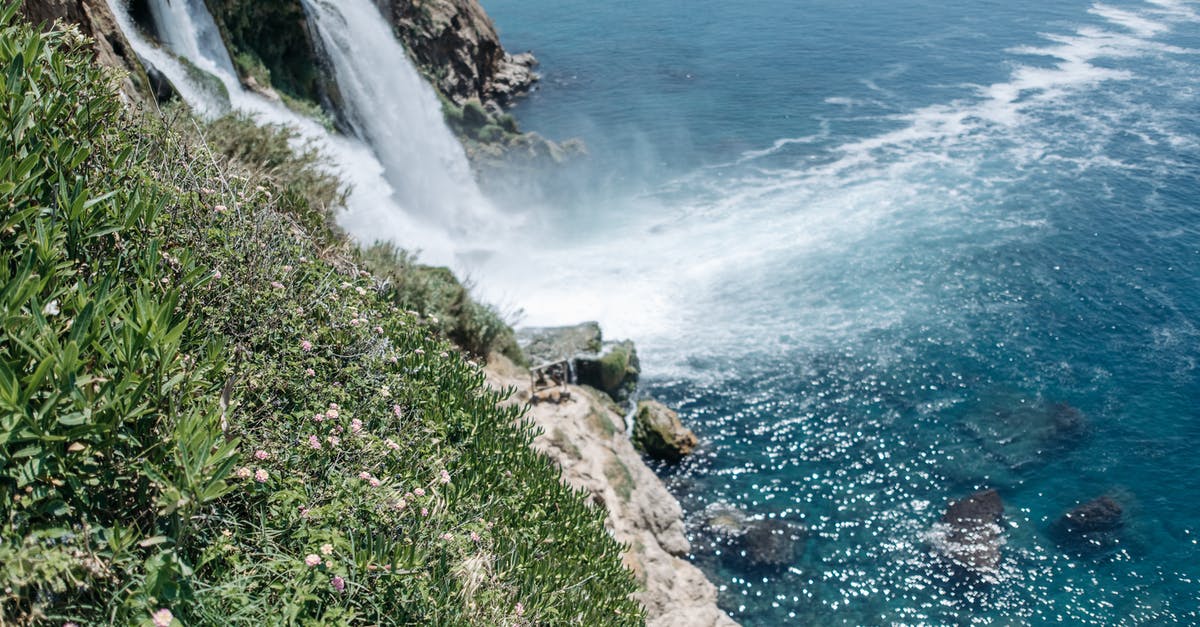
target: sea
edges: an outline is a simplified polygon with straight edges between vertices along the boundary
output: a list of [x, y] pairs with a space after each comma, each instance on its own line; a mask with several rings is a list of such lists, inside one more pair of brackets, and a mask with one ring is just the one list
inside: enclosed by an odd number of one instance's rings
[[[518, 234], [474, 266], [478, 288], [535, 326], [599, 319], [608, 338], [635, 340], [643, 369], [643, 393], [673, 405], [702, 442], [696, 453], [677, 465], [655, 466], [684, 508], [694, 561], [718, 587], [720, 606], [743, 625], [1200, 625], [1200, 18], [1200, 2], [1181, 0], [976, 0], [970, 3], [911, 0], [482, 0], [510, 52], [534, 51], [543, 80], [514, 110], [523, 128], [556, 140], [583, 139], [588, 151], [563, 165], [492, 181], [485, 192], [519, 224]], [[951, 501], [994, 488], [1004, 503], [1000, 568], [987, 578], [964, 573], [939, 556], [935, 527]], [[751, 525], [773, 520], [788, 533], [781, 560], [755, 560], [744, 539], [712, 531], [715, 512]], [[1120, 506], [1119, 522], [1085, 542], [1061, 530], [1065, 512], [1101, 496]]]

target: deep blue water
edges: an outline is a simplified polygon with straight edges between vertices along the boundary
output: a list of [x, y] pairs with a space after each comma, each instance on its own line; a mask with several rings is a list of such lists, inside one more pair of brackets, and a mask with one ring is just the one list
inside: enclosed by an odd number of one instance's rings
[[[1200, 3], [1175, 1], [933, 3], [919, 0], [618, 0], [604, 3], [555, 0], [484, 0], [510, 50], [533, 49], [542, 61], [543, 86], [516, 109], [523, 126], [554, 138], [583, 137], [591, 156], [508, 200], [539, 205], [522, 261], [537, 266], [506, 293], [537, 324], [599, 317], [609, 334], [637, 339], [653, 395], [676, 406], [705, 442], [700, 453], [676, 468], [660, 468], [688, 513], [697, 562], [722, 589], [721, 605], [743, 624], [1194, 624], [1200, 621], [1200, 369]], [[930, 553], [929, 530], [949, 501], [982, 487], [997, 487], [1006, 505], [1006, 543], [1000, 581], [972, 586], [949, 577]], [[707, 538], [702, 510], [718, 501], [804, 526], [808, 533], [791, 566], [783, 571], [756, 569]], [[1124, 506], [1125, 526], [1102, 551], [1067, 551], [1050, 533], [1051, 524], [1074, 503], [1108, 494]], [[1053, 432], [1064, 403], [1084, 416], [1083, 431]]]

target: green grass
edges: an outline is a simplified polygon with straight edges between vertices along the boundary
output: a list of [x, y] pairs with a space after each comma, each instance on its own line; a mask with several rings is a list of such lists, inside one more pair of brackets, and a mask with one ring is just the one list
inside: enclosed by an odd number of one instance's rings
[[528, 447], [534, 434], [515, 408], [501, 408], [478, 367], [427, 323], [398, 305], [387, 277], [377, 276], [329, 220], [341, 187], [317, 171], [315, 154], [285, 155], [286, 132], [272, 128], [247, 146], [223, 140], [248, 131], [196, 126], [187, 119], [140, 119], [125, 112], [114, 94], [114, 76], [89, 64], [85, 42], [71, 31], [41, 35], [13, 22], [14, 5], [0, 13], [0, 187], [6, 200], [0, 216], [0, 624], [149, 624], [152, 613], [167, 609], [183, 625], [342, 624], [482, 625], [641, 624], [642, 609], [628, 597], [636, 585], [602, 524], [604, 513], [585, 507], [582, 494], [560, 483], [556, 467]]

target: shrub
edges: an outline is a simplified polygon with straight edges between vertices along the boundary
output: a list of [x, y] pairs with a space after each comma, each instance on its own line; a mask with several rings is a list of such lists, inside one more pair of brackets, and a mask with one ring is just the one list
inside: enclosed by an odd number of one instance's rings
[[364, 262], [368, 269], [383, 281], [383, 294], [386, 299], [402, 309], [414, 311], [436, 331], [473, 355], [485, 357], [495, 350], [522, 365], [529, 365], [517, 343], [513, 331], [495, 307], [477, 302], [470, 295], [469, 287], [460, 282], [448, 268], [427, 266], [416, 263], [412, 254], [389, 243], [377, 243], [364, 252]]
[[482, 370], [391, 301], [310, 201], [332, 196], [310, 157], [285, 158], [277, 143], [214, 150], [158, 121], [129, 118], [113, 93], [113, 76], [86, 63], [84, 41], [71, 31], [39, 35], [12, 23], [12, 5], [0, 10], [0, 186], [7, 201], [0, 215], [0, 623], [150, 624], [152, 615], [190, 625], [287, 624], [638, 624], [642, 610], [628, 596], [635, 584], [620, 562], [620, 547], [603, 531], [603, 514], [584, 505], [582, 495], [559, 482], [557, 468], [529, 449], [533, 428], [484, 385]]

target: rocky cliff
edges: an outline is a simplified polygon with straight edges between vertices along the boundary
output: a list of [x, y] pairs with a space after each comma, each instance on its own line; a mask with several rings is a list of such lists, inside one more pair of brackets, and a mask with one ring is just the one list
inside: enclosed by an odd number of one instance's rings
[[[535, 439], [534, 448], [546, 454], [561, 467], [563, 481], [588, 493], [593, 504], [607, 509], [606, 526], [615, 539], [628, 546], [624, 559], [643, 587], [636, 597], [647, 609], [647, 624], [653, 627], [734, 627], [738, 625], [716, 606], [717, 591], [699, 569], [683, 558], [691, 548], [684, 534], [681, 506], [646, 464], [625, 434], [623, 418], [614, 402], [603, 393], [590, 388], [571, 385], [559, 391], [552, 400], [531, 405], [525, 416], [539, 427], [542, 433]], [[530, 375], [500, 355], [494, 355], [487, 370], [489, 383], [496, 389], [515, 389], [509, 403], [527, 403], [532, 399]]]
[[145, 102], [151, 98], [150, 81], [121, 31], [105, 0], [24, 0], [20, 12], [33, 24], [39, 24], [48, 29], [58, 20], [77, 25], [81, 32], [93, 40], [93, 47], [98, 62], [106, 66], [122, 69], [127, 73], [120, 90], [126, 98], [136, 102]]
[[460, 106], [476, 99], [492, 112], [497, 113], [517, 96], [527, 91], [537, 78], [532, 69], [537, 62], [530, 53], [511, 55], [503, 49], [493, 23], [477, 0], [375, 0], [418, 65], [427, 73], [437, 90], [447, 99]]

